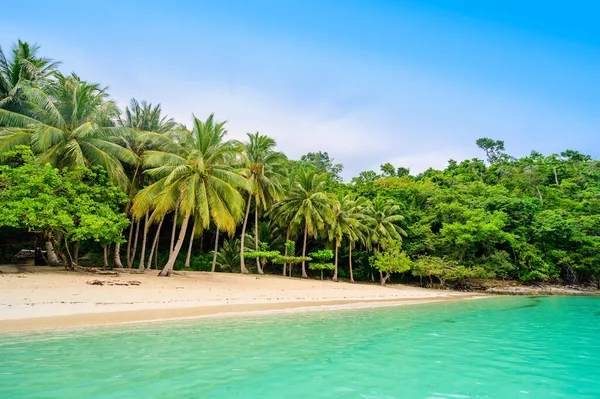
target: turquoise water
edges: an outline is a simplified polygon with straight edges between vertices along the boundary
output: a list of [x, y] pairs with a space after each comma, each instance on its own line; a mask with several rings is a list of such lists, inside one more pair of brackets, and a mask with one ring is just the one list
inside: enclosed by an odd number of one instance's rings
[[213, 319], [98, 328], [39, 334], [10, 335], [0, 338], [0, 398], [398, 398], [600, 398], [600, 298], [524, 297], [504, 297], [475, 301], [349, 311], [262, 316], [233, 319]]

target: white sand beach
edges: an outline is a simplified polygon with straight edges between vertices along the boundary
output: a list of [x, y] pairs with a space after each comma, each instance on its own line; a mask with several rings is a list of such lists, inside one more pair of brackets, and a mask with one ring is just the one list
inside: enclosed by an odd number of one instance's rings
[[20, 273], [0, 273], [0, 331], [9, 331], [78, 326], [222, 315], [243, 314], [261, 312], [390, 306], [448, 300], [468, 299], [480, 296], [445, 290], [436, 290], [398, 285], [381, 286], [374, 284], [367, 284], [299, 279], [268, 275], [251, 275], [193, 272], [180, 272], [168, 278], [158, 278], [155, 271], [142, 274], [124, 272], [114, 276], [61, 270], [56, 268], [32, 267], [21, 269]]

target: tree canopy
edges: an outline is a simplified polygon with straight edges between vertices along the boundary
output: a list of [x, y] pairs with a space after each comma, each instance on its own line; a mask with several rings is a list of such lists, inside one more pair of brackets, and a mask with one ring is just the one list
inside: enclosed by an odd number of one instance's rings
[[[0, 52], [0, 229], [15, 229], [45, 242], [50, 254], [54, 248], [66, 266], [77, 262], [76, 250], [80, 244], [90, 251], [103, 251], [106, 265], [108, 247], [114, 249], [114, 266], [120, 267], [120, 243], [127, 243], [128, 266], [139, 251], [142, 268], [149, 268], [153, 259], [165, 275], [180, 267], [211, 264], [232, 271], [237, 261], [241, 272], [276, 273], [293, 274], [298, 263], [303, 277], [315, 276], [311, 269], [333, 269], [332, 279], [374, 280], [374, 272], [381, 271], [383, 283], [398, 278], [442, 285], [472, 278], [516, 279], [524, 282], [553, 280], [568, 283], [600, 283], [600, 161], [572, 149], [548, 156], [535, 151], [518, 159], [506, 153], [504, 141], [483, 137], [474, 142], [486, 159], [450, 160], [443, 170], [430, 169], [415, 175], [407, 168], [382, 160], [379, 171], [363, 171], [346, 183], [340, 175], [344, 167], [325, 151], [310, 152], [295, 160], [286, 158], [266, 132], [248, 133], [244, 142], [228, 139], [225, 120], [192, 117], [190, 128], [166, 115], [161, 106], [134, 99], [122, 109], [110, 96], [107, 87], [59, 70], [60, 63], [42, 55], [40, 47], [19, 41], [9, 53]], [[186, 241], [187, 259], [183, 263], [180, 253]], [[219, 233], [230, 236], [219, 248]], [[150, 252], [148, 264], [144, 266], [146, 250]], [[320, 259], [325, 250], [330, 257]], [[305, 263], [313, 259], [308, 271]]]

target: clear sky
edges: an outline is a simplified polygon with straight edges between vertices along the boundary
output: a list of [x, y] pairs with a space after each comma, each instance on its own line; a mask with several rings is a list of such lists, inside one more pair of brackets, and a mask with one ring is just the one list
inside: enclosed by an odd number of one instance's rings
[[30, 1], [25, 5], [15, 1], [1, 5], [0, 43], [5, 50], [18, 38], [42, 45], [42, 54], [63, 61], [63, 72], [75, 71], [83, 78], [109, 86], [109, 93], [123, 107], [132, 96], [158, 104], [179, 121], [189, 124], [192, 113], [203, 119], [213, 111], [220, 120], [227, 119], [230, 136], [237, 138], [256, 131], [275, 137], [282, 151], [294, 158], [310, 151], [326, 151], [345, 166], [346, 179], [387, 162], [419, 172], [430, 166], [443, 169], [450, 158], [457, 160], [483, 156], [473, 143], [479, 136], [505, 140], [508, 153], [520, 157], [534, 150], [547, 154], [572, 149], [600, 157], [600, 13], [600, 4], [594, 1], [522, 0], [468, 0], [390, 1], [378, 0], [134, 1]]

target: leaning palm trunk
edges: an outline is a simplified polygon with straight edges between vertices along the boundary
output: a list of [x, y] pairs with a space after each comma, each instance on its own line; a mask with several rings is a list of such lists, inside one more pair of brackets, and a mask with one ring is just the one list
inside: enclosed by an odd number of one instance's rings
[[302, 254], [303, 259], [302, 262], [302, 278], [308, 278], [306, 271], [305, 264], [306, 251], [307, 241], [307, 237], [308, 231], [307, 226], [305, 226], [304, 233], [303, 249]]
[[353, 274], [352, 255], [352, 242], [350, 242], [349, 251], [349, 262], [350, 278], [350, 282], [353, 283], [354, 283]]
[[178, 209], [178, 207], [176, 207], [174, 214], [173, 225], [171, 237], [171, 241], [169, 249], [170, 255], [174, 250], [175, 240], [177, 223]]
[[128, 267], [131, 267], [131, 260], [130, 262], [131, 256], [132, 240], [135, 221], [133, 214], [131, 216], [131, 220], [129, 232], [127, 250], [126, 257], [126, 261], [128, 265]]
[[[256, 201], [255, 218], [255, 250], [259, 252], [259, 240], [258, 233], [259, 235], [258, 214], [258, 200]], [[257, 269], [258, 273], [262, 275], [263, 273], [260, 262], [260, 260], [257, 256], [256, 261]]]
[[[284, 251], [284, 257], [286, 257], [288, 256], [288, 252], [287, 243], [289, 241], [290, 237], [291, 222], [288, 225], [286, 237], [286, 243]], [[287, 263], [284, 263], [283, 266], [283, 276], [286, 276], [286, 271]], [[291, 263], [290, 265], [290, 270], [291, 268]]]
[[148, 213], [147, 211], [145, 215], [144, 226], [143, 237], [141, 255], [139, 266], [139, 270], [144, 270], [145, 262], [145, 256], [147, 239], [149, 227], [148, 224]]
[[244, 244], [245, 235], [247, 224], [250, 208], [252, 195], [250, 194], [248, 198], [248, 202], [246, 212], [242, 229], [240, 243], [241, 241], [240, 250], [240, 272], [243, 274], [247, 274], [248, 272], [247, 268], [245, 267], [244, 254], [245, 245]]
[[[115, 269], [116, 268], [123, 268], [123, 265], [121, 261], [120, 255], [121, 243], [117, 242], [115, 244], [113, 260]], [[119, 237], [121, 237], [123, 232], [121, 229]]]
[[335, 252], [334, 271], [334, 275], [332, 279], [334, 281], [338, 281], [338, 254], [339, 244], [339, 240], [336, 239], [335, 246]]
[[122, 264], [120, 256], [120, 252], [121, 244], [119, 243], [115, 243], [114, 256], [114, 266], [117, 268], [123, 268], [123, 264]]
[[191, 214], [188, 210], [183, 220], [177, 241], [174, 249], [171, 253], [169, 257], [168, 261], [159, 274], [159, 276], [169, 276], [171, 273], [175, 264], [178, 255], [180, 251], [184, 241], [186, 233], [187, 227]]
[[54, 247], [51, 241], [50, 242], [49, 240], [45, 242], [47, 262], [49, 266], [57, 266], [61, 265], [61, 262], [56, 253], [54, 250]]
[[[155, 250], [154, 259], [154, 266], [155, 270], [158, 270], [158, 245]], [[150, 264], [149, 267], [150, 269]]]
[[197, 220], [195, 218], [194, 222], [190, 236], [187, 255], [184, 267], [189, 268], [190, 266], [190, 262], [192, 249], [193, 245], [194, 235], [196, 228], [197, 224]]
[[213, 253], [213, 257], [211, 269], [211, 272], [215, 272], [217, 255], [218, 251], [219, 235], [219, 227], [217, 226], [216, 230], [215, 241], [215, 245]]
[[160, 220], [159, 224], [157, 228], [156, 234], [153, 241], [148, 261], [146, 268], [149, 269], [151, 268], [152, 259], [155, 254], [157, 247], [161, 228], [164, 220], [164, 215]]

